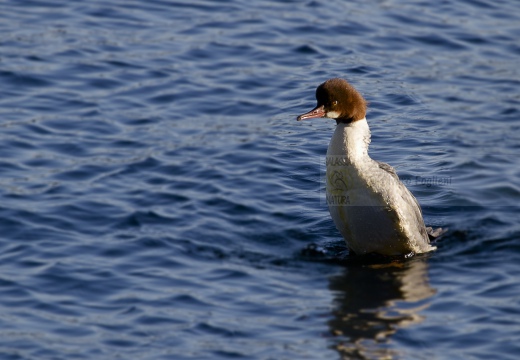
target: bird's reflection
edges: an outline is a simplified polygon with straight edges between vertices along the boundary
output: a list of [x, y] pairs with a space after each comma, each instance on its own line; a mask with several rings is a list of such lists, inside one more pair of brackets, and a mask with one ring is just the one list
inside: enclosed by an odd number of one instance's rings
[[430, 304], [428, 299], [436, 292], [428, 283], [426, 258], [382, 265], [348, 265], [342, 274], [332, 277], [329, 286], [334, 295], [333, 318], [329, 321], [329, 326], [334, 339], [334, 346], [340, 354], [342, 359], [390, 359], [399, 358], [398, 352], [393, 349], [391, 339], [393, 334], [400, 328], [421, 322], [423, 318], [419, 312]]

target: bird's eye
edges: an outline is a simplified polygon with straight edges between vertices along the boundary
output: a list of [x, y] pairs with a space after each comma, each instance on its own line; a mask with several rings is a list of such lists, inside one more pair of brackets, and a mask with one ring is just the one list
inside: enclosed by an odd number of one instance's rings
[[332, 105], [335, 106], [338, 104], [338, 101], [336, 100], [332, 102]]

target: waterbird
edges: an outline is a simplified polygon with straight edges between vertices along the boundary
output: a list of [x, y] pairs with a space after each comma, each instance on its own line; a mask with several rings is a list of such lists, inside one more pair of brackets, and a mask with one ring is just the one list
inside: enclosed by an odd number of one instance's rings
[[351, 253], [358, 255], [375, 254], [386, 256], [401, 256], [410, 257], [417, 254], [433, 251], [437, 248], [431, 244], [430, 239], [436, 238], [444, 231], [440, 228], [435, 230], [425, 226], [420, 205], [412, 194], [400, 180], [394, 168], [385, 163], [374, 160], [367, 154], [371, 134], [366, 118], [367, 102], [359, 92], [344, 79], [334, 78], [326, 81], [317, 87], [316, 92], [317, 105], [314, 109], [297, 117], [298, 121], [313, 118], [326, 118], [335, 119], [337, 124], [329, 144], [326, 157], [326, 198], [330, 214], [338, 230], [343, 237]]

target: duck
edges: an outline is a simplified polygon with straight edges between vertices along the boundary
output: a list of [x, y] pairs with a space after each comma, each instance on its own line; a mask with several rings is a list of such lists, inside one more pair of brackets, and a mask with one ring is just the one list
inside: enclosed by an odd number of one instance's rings
[[370, 129], [366, 118], [367, 102], [359, 92], [345, 79], [332, 78], [319, 85], [316, 90], [317, 106], [311, 110], [297, 117], [298, 121], [316, 118], [327, 118], [336, 120], [336, 126], [328, 147], [326, 157], [326, 196], [328, 208], [332, 219], [337, 229], [344, 239], [349, 249], [349, 253], [355, 255], [375, 254], [385, 256], [399, 256], [410, 257], [416, 254], [429, 253], [437, 248], [430, 243], [443, 232], [441, 228], [435, 230], [425, 226], [421, 208], [418, 201], [399, 178], [394, 168], [387, 164], [373, 159], [368, 155], [368, 148], [371, 141]]

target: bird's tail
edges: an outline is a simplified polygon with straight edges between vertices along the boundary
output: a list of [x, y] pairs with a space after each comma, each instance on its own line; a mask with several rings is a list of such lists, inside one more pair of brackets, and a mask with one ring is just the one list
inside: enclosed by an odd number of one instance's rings
[[448, 229], [438, 228], [434, 230], [432, 227], [426, 227], [426, 231], [428, 235], [430, 241], [436, 241], [444, 234], [448, 231]]

